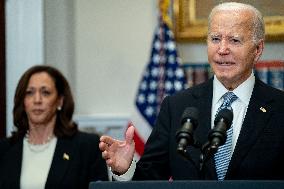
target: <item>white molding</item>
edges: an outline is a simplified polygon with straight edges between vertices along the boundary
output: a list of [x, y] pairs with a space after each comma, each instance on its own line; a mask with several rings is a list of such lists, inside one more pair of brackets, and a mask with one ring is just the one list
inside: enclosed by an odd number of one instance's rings
[[99, 134], [100, 135], [107, 135], [115, 138], [120, 140], [124, 139], [124, 133], [127, 127], [128, 122], [129, 120], [129, 116], [125, 115], [76, 115], [74, 116], [74, 120], [78, 125], [80, 130], [82, 130], [88, 132], [94, 132]]

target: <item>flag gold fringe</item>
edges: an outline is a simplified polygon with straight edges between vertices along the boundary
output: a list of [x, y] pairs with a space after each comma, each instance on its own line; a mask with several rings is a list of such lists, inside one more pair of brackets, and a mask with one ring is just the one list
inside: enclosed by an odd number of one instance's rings
[[159, 2], [159, 6], [161, 17], [163, 21], [163, 22], [167, 24], [169, 28], [172, 28], [172, 21], [168, 13], [168, 11], [170, 7], [170, 0], [160, 0]]

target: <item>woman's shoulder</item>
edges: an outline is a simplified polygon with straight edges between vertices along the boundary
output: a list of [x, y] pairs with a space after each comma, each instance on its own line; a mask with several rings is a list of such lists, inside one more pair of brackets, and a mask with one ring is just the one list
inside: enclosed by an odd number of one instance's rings
[[11, 138], [10, 137], [8, 138], [1, 138], [0, 141], [0, 159], [5, 155], [3, 154], [9, 153], [9, 151], [17, 149], [20, 149], [21, 148], [21, 144], [22, 144], [20, 140], [19, 140], [12, 142]]
[[8, 138], [0, 138], [0, 149], [1, 151], [10, 147], [11, 145], [11, 143], [10, 143]]
[[92, 157], [97, 156], [99, 153], [100, 155], [99, 145], [100, 139], [98, 134], [94, 133], [88, 133], [80, 131], [79, 131], [71, 138], [70, 143], [71, 145], [72, 143], [72, 148], [79, 152], [80, 156], [84, 156], [87, 154]]
[[81, 142], [86, 143], [99, 143], [99, 140], [100, 136], [96, 133], [89, 133], [81, 131], [79, 131], [74, 135], [74, 139], [81, 143]]
[[98, 133], [93, 133], [82, 131], [78, 131], [77, 136], [80, 137], [89, 137], [94, 138], [92, 137], [99, 138], [100, 137]]

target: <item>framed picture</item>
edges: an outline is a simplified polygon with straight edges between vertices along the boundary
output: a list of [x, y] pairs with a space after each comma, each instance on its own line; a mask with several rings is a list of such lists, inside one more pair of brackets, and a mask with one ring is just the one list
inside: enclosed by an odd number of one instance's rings
[[[210, 0], [212, 1], [204, 0], [174, 0], [173, 3], [174, 30], [176, 39], [178, 41], [195, 41], [202, 42], [206, 40], [207, 32], [207, 19], [210, 12], [213, 7], [221, 2], [226, 2], [230, 0]], [[250, 4], [256, 7], [263, 14], [265, 23], [266, 35], [266, 41], [284, 41], [284, 0], [275, 0], [271, 1], [263, 0], [234, 0], [238, 2]]]

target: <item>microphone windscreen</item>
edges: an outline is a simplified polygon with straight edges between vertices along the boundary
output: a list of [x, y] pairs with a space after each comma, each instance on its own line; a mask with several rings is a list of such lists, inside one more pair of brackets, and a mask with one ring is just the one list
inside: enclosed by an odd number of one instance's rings
[[225, 108], [223, 109], [221, 109], [217, 115], [214, 122], [215, 124], [216, 125], [221, 119], [225, 119], [224, 120], [229, 127], [230, 127], [233, 119], [233, 114], [232, 110]]
[[198, 116], [199, 113], [197, 108], [193, 107], [187, 107], [184, 111], [181, 118], [181, 124], [182, 124], [188, 120], [186, 119], [189, 119], [193, 121], [193, 122], [197, 122]]

